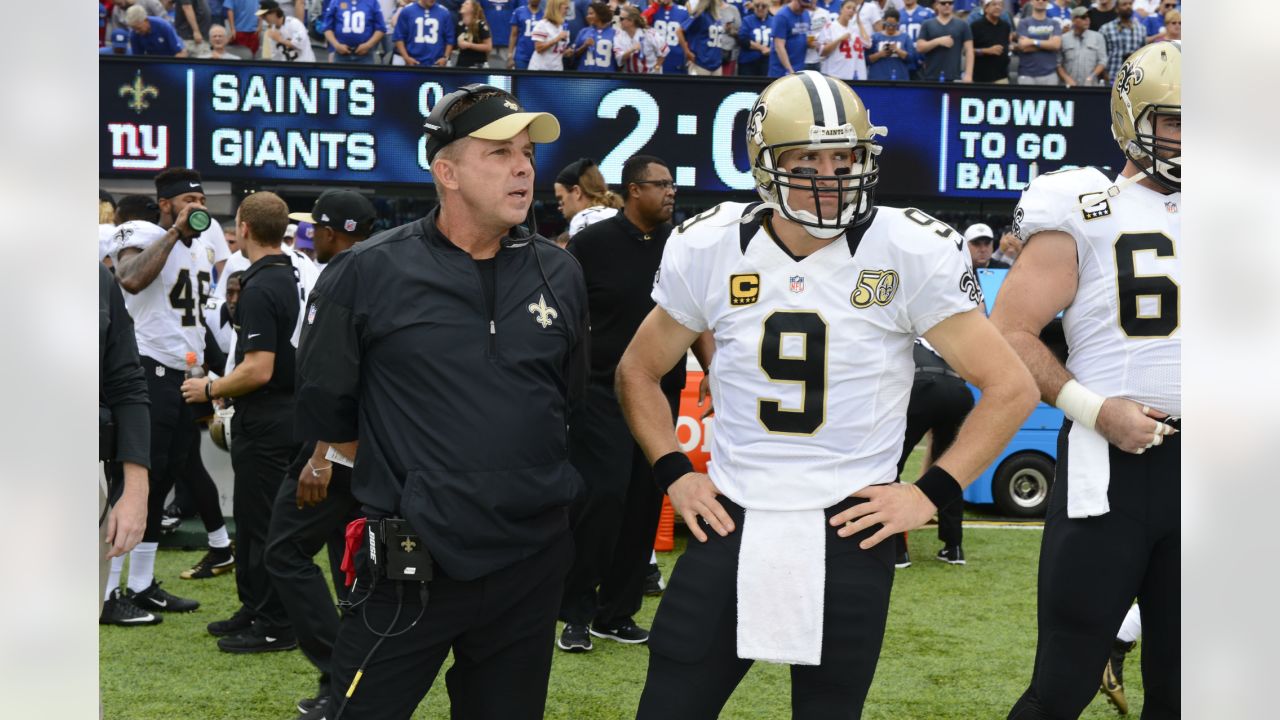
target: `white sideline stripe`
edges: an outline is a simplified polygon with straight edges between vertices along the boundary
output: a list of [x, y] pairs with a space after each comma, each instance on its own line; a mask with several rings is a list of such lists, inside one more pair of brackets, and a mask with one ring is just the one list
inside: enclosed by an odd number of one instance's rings
[[1026, 530], [1043, 531], [1044, 528], [1043, 523], [1010, 523], [979, 521], [969, 521], [961, 523], [965, 529], [991, 529], [1014, 530]]

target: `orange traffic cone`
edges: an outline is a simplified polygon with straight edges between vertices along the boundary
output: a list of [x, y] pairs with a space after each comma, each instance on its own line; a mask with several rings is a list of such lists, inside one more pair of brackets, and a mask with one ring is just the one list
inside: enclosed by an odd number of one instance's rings
[[674, 509], [668, 497], [664, 495], [657, 532], [654, 543], [654, 550], [661, 552], [668, 552], [674, 550]]

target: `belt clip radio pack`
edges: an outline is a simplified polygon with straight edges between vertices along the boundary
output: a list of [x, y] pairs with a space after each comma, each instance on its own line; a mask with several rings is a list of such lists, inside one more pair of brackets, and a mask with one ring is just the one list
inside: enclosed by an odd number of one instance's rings
[[403, 518], [384, 518], [379, 520], [370, 519], [366, 526], [370, 563], [376, 577], [397, 580], [427, 582], [433, 578], [433, 560], [425, 545]]

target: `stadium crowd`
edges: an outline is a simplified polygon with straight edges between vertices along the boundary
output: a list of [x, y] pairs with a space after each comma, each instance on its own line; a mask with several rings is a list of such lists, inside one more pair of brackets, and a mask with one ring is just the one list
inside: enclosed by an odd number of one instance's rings
[[171, 0], [100, 0], [100, 53], [228, 60], [255, 58], [274, 61], [507, 68], [524, 70], [780, 77], [795, 70], [812, 69], [843, 80], [975, 82], [1078, 86], [1107, 85], [1123, 60], [1146, 43], [1181, 39], [1181, 0], [913, 0], [663, 0], [635, 3], [626, 0]]

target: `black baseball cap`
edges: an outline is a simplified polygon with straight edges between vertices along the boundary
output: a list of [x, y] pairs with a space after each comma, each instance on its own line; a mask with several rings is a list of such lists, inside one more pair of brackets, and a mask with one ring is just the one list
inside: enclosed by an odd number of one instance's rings
[[289, 218], [296, 221], [312, 223], [317, 226], [325, 226], [349, 233], [363, 234], [368, 232], [376, 218], [376, 212], [370, 201], [358, 192], [346, 190], [327, 190], [318, 197], [310, 213], [290, 213]]

